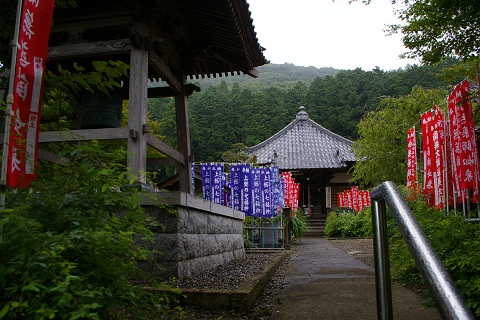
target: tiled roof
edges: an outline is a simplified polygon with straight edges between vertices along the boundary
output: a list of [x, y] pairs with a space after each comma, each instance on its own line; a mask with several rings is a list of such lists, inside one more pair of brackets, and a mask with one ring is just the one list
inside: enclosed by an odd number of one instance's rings
[[277, 165], [282, 169], [325, 169], [342, 168], [347, 166], [347, 162], [353, 162], [357, 160], [351, 150], [353, 142], [326, 129], [309, 118], [305, 108], [302, 106], [296, 117], [296, 119], [277, 133], [259, 144], [248, 149], [249, 155], [256, 155], [259, 164], [273, 164]]

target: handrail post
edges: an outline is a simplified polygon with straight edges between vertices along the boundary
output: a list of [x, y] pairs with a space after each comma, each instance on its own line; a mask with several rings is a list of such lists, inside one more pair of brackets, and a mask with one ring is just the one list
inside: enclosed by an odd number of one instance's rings
[[[410, 209], [393, 182], [386, 181], [371, 191], [372, 209], [372, 222], [374, 230], [374, 238], [375, 266], [377, 286], [377, 303], [378, 319], [392, 319], [391, 312], [391, 286], [390, 289], [390, 306], [381, 304], [389, 303], [383, 300], [388, 294], [385, 281], [390, 285], [390, 278], [388, 260], [383, 255], [388, 253], [388, 244], [386, 234], [385, 203], [389, 208], [398, 228], [426, 284], [436, 303], [438, 309], [444, 319], [453, 319], [457, 320], [476, 319], [460, 295], [452, 279], [436, 253], [432, 245], [419, 225]], [[391, 318], [379, 318], [388, 316]]]
[[376, 286], [377, 318], [379, 320], [389, 320], [393, 319], [392, 302], [392, 295], [390, 271], [388, 244], [388, 240], [386, 226], [386, 205], [384, 199], [372, 200], [371, 211], [372, 209], [372, 221], [374, 244], [375, 272]]

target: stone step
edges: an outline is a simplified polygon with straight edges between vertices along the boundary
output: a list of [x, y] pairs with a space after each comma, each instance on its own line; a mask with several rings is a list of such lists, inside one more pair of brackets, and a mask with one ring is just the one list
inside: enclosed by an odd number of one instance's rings
[[309, 228], [305, 231], [304, 236], [309, 237], [325, 237], [326, 216], [312, 216], [307, 218], [308, 227]]

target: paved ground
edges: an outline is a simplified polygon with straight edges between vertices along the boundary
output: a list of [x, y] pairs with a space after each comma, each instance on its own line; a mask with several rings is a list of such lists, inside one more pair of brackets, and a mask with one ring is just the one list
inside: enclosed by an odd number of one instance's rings
[[[324, 238], [303, 238], [292, 247], [290, 262], [284, 280], [284, 287], [280, 296], [281, 304], [275, 306], [271, 318], [277, 320], [290, 319], [307, 320], [377, 319], [376, 309], [374, 269], [341, 250]], [[411, 291], [393, 283], [393, 315], [396, 320], [431, 320], [441, 319], [437, 310], [432, 308], [425, 309], [421, 305], [421, 298]]]

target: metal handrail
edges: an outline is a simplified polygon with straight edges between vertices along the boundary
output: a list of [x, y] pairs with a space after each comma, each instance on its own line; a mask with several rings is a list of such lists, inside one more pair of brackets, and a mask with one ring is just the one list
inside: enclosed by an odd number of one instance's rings
[[393, 182], [384, 182], [373, 190], [370, 195], [372, 202], [371, 206], [374, 244], [376, 289], [377, 311], [377, 319], [393, 319], [392, 304], [392, 297], [387, 233], [386, 228], [386, 203], [390, 209], [392, 215], [424, 280], [434, 299], [441, 314], [444, 319], [476, 319], [460, 295], [453, 281], [443, 265], [430, 242], [416, 220], [406, 202]]

